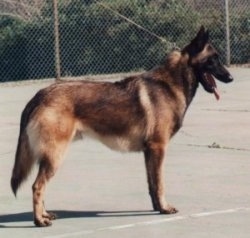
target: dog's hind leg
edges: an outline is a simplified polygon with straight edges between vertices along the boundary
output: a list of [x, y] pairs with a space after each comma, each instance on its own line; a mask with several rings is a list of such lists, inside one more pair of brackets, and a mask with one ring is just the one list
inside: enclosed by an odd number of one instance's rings
[[52, 224], [51, 221], [53, 217], [48, 213], [46, 211], [44, 207], [44, 193], [46, 185], [51, 177], [55, 174], [56, 170], [56, 169], [52, 163], [47, 155], [44, 155], [40, 163], [39, 167], [39, 171], [36, 179], [32, 187], [33, 193], [33, 203], [34, 217], [34, 221], [35, 225], [40, 227], [49, 226]]
[[39, 169], [37, 177], [32, 187], [33, 193], [33, 202], [34, 218], [34, 222], [36, 226], [41, 226], [39, 227], [48, 226], [52, 225], [51, 220], [57, 219], [56, 218], [56, 214], [52, 213], [53, 212], [48, 212], [45, 210], [44, 201], [44, 194], [46, 185], [49, 181], [55, 174], [59, 166], [61, 161], [67, 145], [64, 141], [60, 143], [56, 143], [56, 148], [50, 147], [50, 150], [42, 155], [40, 160]]
[[144, 152], [148, 183], [149, 189], [149, 193], [151, 197], [153, 208], [156, 211], [160, 211], [160, 213], [165, 214], [172, 214], [177, 212], [177, 209], [176, 209], [168, 204], [165, 198], [164, 181], [163, 176], [163, 171], [164, 149], [164, 144], [158, 143], [153, 143], [151, 142], [146, 144]]
[[33, 193], [33, 200], [34, 222], [36, 226], [48, 226], [52, 224], [51, 221], [56, 218], [55, 214], [46, 211], [44, 207], [44, 194], [46, 185], [49, 181], [55, 174], [61, 162], [69, 143], [74, 135], [74, 122], [70, 116], [64, 112], [57, 111], [53, 108], [47, 108], [38, 112], [30, 122], [27, 128], [27, 134], [29, 138], [30, 147], [32, 151], [31, 152], [36, 159], [39, 163], [39, 169], [37, 177], [32, 187]]

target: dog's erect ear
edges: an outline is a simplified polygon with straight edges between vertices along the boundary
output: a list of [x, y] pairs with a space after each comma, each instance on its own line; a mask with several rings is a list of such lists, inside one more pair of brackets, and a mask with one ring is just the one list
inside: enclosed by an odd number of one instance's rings
[[204, 26], [201, 26], [201, 27], [195, 38], [192, 40], [190, 44], [186, 46], [186, 47], [182, 50], [187, 52], [191, 55], [194, 56], [202, 51], [207, 43], [208, 43], [209, 37], [209, 32], [205, 30]]
[[195, 38], [193, 39], [189, 45], [189, 47], [191, 51], [190, 53], [194, 55], [197, 54], [202, 51], [207, 43], [209, 38], [209, 34], [208, 31], [205, 30], [204, 26], [201, 26], [201, 27]]
[[201, 27], [195, 38], [193, 39], [192, 43], [196, 45], [196, 46], [201, 52], [204, 48], [204, 47], [207, 43], [209, 38], [209, 34], [208, 31], [205, 30], [204, 26], [201, 26]]

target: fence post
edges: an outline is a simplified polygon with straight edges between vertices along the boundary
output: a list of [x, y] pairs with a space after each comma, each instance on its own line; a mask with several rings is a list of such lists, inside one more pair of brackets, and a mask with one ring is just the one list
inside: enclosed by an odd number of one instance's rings
[[231, 60], [230, 43], [230, 36], [229, 19], [229, 7], [228, 0], [225, 0], [225, 19], [226, 25], [225, 23], [226, 27], [226, 65], [229, 66], [230, 66]]
[[58, 5], [57, 0], [53, 0], [53, 7], [54, 25], [54, 44], [55, 62], [55, 76], [56, 80], [60, 80], [61, 76], [60, 58], [60, 54], [59, 31], [59, 27], [58, 10]]

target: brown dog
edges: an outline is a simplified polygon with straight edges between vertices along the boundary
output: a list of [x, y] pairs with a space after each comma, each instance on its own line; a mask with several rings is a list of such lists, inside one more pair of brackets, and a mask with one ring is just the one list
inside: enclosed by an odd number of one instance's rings
[[177, 213], [176, 209], [167, 203], [163, 184], [163, 164], [165, 147], [171, 138], [181, 126], [186, 111], [193, 98], [200, 82], [207, 92], [214, 93], [217, 99], [219, 98], [213, 76], [224, 83], [232, 82], [233, 78], [220, 62], [218, 53], [208, 41], [208, 33], [202, 26], [196, 37], [185, 47], [180, 51], [172, 51], [166, 58], [163, 63], [149, 71], [137, 76], [128, 77], [116, 83], [106, 82], [72, 81], [56, 83], [38, 92], [25, 107], [21, 119], [20, 132], [11, 182], [12, 189], [15, 195], [20, 185], [27, 177], [34, 163], [39, 162], [39, 171], [33, 186], [33, 197], [34, 223], [38, 226], [46, 226], [51, 225], [51, 220], [55, 219], [55, 215], [46, 211], [44, 207], [44, 192], [46, 184], [56, 171], [67, 147], [72, 140], [80, 135], [87, 135], [95, 138], [112, 149], [122, 151], [144, 151], [149, 190], [154, 210], [167, 214]]

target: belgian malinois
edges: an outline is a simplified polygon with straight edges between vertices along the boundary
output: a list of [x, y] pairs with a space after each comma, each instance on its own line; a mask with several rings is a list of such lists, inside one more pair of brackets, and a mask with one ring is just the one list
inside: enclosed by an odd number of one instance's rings
[[15, 196], [20, 185], [27, 177], [34, 163], [39, 162], [39, 169], [37, 177], [32, 187], [33, 195], [34, 222], [36, 226], [50, 226], [52, 220], [56, 218], [55, 214], [46, 211], [44, 207], [44, 192], [46, 184], [56, 172], [67, 147], [73, 139], [87, 135], [97, 139], [112, 149], [122, 151], [144, 151], [149, 192], [154, 210], [164, 214], [172, 214], [178, 211], [166, 201], [163, 180], [163, 165], [165, 148], [171, 138], [180, 129], [186, 111], [192, 100], [200, 83], [207, 92], [212, 93], [219, 99], [218, 93], [214, 77], [226, 84], [234, 79], [220, 62], [218, 53], [209, 41], [209, 33], [202, 26], [195, 38], [185, 47], [181, 50], [174, 50], [168, 54], [162, 63], [151, 70], [139, 75], [129, 77], [117, 82], [66, 81], [56, 83], [39, 91], [28, 103], [22, 113], [20, 127], [20, 131], [11, 181], [11, 186]]

